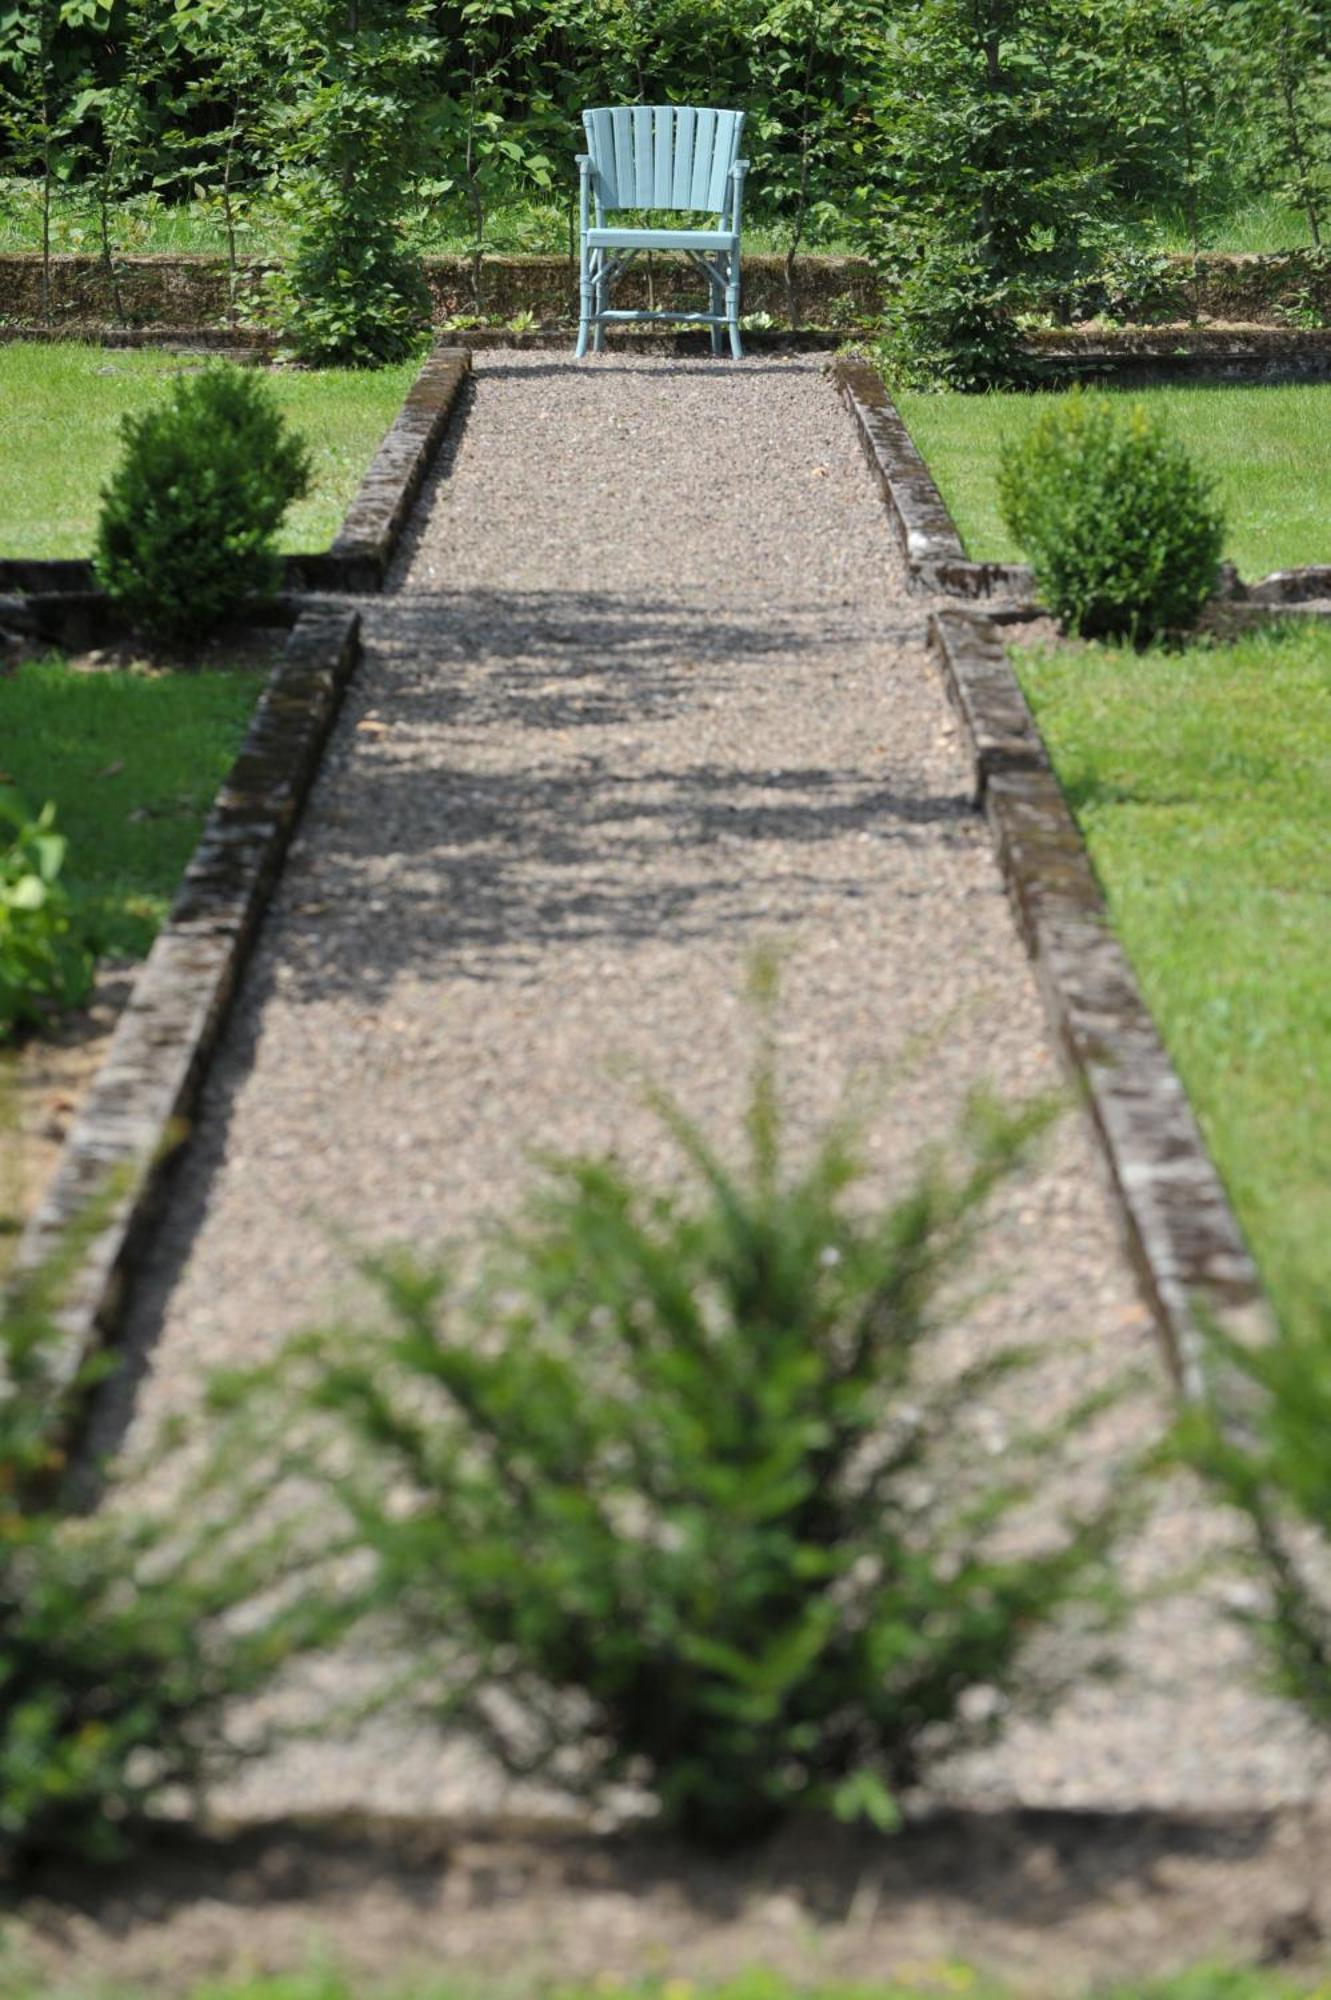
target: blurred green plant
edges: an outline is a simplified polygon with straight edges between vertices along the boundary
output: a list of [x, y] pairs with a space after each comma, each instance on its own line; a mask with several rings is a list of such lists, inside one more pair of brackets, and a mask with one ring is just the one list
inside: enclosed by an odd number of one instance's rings
[[16, 790], [0, 788], [0, 1042], [11, 1036], [19, 1026], [42, 1027], [55, 1011], [80, 1004], [92, 989], [94, 954], [75, 926], [69, 894], [60, 880], [67, 849], [66, 838], [55, 829], [55, 805], [48, 801], [34, 819]]
[[13, 1282], [0, 1307], [0, 1881], [40, 1854], [69, 1851], [99, 1861], [123, 1852], [166, 1795], [190, 1790], [263, 1748], [266, 1737], [255, 1730], [244, 1748], [232, 1729], [235, 1703], [264, 1689], [292, 1655], [330, 1640], [338, 1627], [339, 1609], [300, 1589], [284, 1590], [301, 1569], [300, 1523], [291, 1507], [270, 1529], [259, 1525], [269, 1493], [261, 1479], [238, 1477], [226, 1485], [197, 1481], [171, 1514], [133, 1516], [119, 1501], [96, 1517], [81, 1515], [63, 1492], [67, 1445], [90, 1387], [108, 1371], [106, 1359], [76, 1365], [59, 1325], [60, 1307], [80, 1258], [117, 1194], [113, 1184], [68, 1234], [57, 1256]]
[[368, 1263], [391, 1311], [386, 1330], [318, 1333], [295, 1343], [271, 1369], [217, 1383], [216, 1396], [272, 1423], [271, 1448], [345, 1520], [375, 1561], [371, 1595], [395, 1656], [417, 1662], [422, 1705], [475, 1735], [510, 1773], [543, 1775], [594, 1797], [625, 1781], [651, 1789], [664, 1822], [719, 1847], [749, 1840], [801, 1806], [893, 1824], [900, 1792], [937, 1756], [994, 1733], [1010, 1704], [1051, 1692], [1029, 1642], [1060, 1613], [1100, 1625], [1115, 1604], [1108, 1566], [1119, 1503], [1054, 1527], [1026, 1554], [1004, 1541], [1094, 1400], [1056, 1424], [1010, 1427], [995, 1454], [985, 1399], [1031, 1358], [1013, 1347], [939, 1378], [924, 1356], [940, 1319], [940, 1288], [956, 1271], [992, 1191], [1023, 1159], [1051, 1112], [975, 1110], [967, 1130], [969, 1164], [950, 1174], [935, 1160], [888, 1210], [866, 1206], [854, 1129], [837, 1123], [800, 1168], [786, 1162], [770, 1032], [754, 1066], [744, 1159], [730, 1166], [668, 1097], [651, 1096], [692, 1180], [691, 1193], [648, 1193], [611, 1158], [561, 1160], [475, 1285], [459, 1290], [442, 1267], [394, 1257]]
[[1087, 637], [1125, 637], [1141, 644], [1157, 633], [1190, 628], [1213, 588], [1224, 538], [1224, 523], [1208, 482], [1159, 417], [1139, 402], [1124, 410], [1106, 397], [1075, 391], [1054, 403], [1019, 439], [1002, 448], [998, 477], [999, 508], [1005, 524], [1029, 557], [1042, 598], [1069, 630]]
[[1322, 1304], [1288, 1320], [1274, 1342], [1246, 1346], [1214, 1329], [1210, 1332], [1210, 1395], [1182, 1415], [1172, 1448], [1246, 1524], [1249, 1531], [1242, 1559], [1253, 1588], [1235, 1604], [1233, 1615], [1254, 1633], [1275, 1690], [1298, 1704], [1319, 1730], [1331, 1732], [1331, 1365], [1331, 1316]]

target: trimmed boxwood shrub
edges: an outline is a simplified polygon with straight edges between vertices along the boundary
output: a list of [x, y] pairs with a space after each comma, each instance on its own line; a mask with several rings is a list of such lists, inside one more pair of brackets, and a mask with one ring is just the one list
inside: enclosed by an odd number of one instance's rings
[[97, 575], [109, 594], [146, 633], [170, 642], [202, 635], [239, 608], [246, 598], [274, 590], [281, 574], [274, 538], [290, 503], [308, 490], [310, 465], [304, 440], [288, 432], [268, 383], [253, 371], [221, 364], [175, 384], [165, 404], [121, 420], [125, 454], [103, 492], [96, 555]]
[[1041, 595], [1068, 630], [1087, 637], [1124, 637], [1143, 643], [1156, 633], [1191, 627], [1214, 586], [1225, 526], [1208, 482], [1160, 420], [1139, 403], [1126, 407], [1105, 396], [1076, 390], [1051, 405], [1020, 440], [1003, 448], [998, 479], [999, 508], [1006, 525], [1029, 557]]

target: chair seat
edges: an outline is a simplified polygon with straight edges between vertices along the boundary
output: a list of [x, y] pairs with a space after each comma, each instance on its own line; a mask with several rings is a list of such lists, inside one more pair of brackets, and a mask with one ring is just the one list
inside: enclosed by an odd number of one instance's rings
[[716, 230], [676, 230], [668, 229], [592, 227], [586, 231], [586, 241], [591, 247], [649, 249], [687, 249], [716, 252], [731, 251], [739, 245], [738, 233]]

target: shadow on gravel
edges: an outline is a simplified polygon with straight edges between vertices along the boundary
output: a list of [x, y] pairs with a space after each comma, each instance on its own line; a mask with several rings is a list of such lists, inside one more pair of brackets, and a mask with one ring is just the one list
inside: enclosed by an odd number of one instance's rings
[[[281, 937], [283, 1002], [347, 996], [372, 1004], [403, 975], [491, 980], [534, 965], [547, 949], [597, 941], [627, 950], [644, 940], [684, 942], [778, 930], [804, 920], [811, 905], [845, 902], [847, 922], [897, 850], [971, 840], [976, 816], [968, 793], [931, 791], [923, 779], [893, 770], [889, 743], [866, 743], [862, 765], [736, 763], [707, 755], [734, 685], [725, 664], [809, 646], [835, 653], [825, 612], [808, 628], [613, 598], [470, 591], [374, 609], [368, 630], [374, 661], [328, 760], [315, 818], [287, 869]], [[649, 725], [666, 720], [677, 725], [667, 756]], [[699, 754], [680, 764], [680, 741]]]
[[[598, 941], [625, 950], [645, 941], [693, 942], [745, 933], [767, 935], [806, 922], [811, 899], [845, 903], [845, 921], [871, 890], [885, 848], [950, 839], [974, 818], [968, 797], [918, 798], [846, 771], [811, 766], [773, 770], [708, 766], [636, 777], [586, 755], [575, 769], [483, 774], [471, 767], [412, 770], [387, 757], [340, 785], [340, 801], [322, 816], [316, 853], [305, 852], [291, 865], [281, 938], [283, 1003], [325, 1002], [342, 994], [372, 1004], [404, 975], [492, 981], [534, 966], [546, 950]], [[781, 852], [850, 840], [865, 844], [850, 870], [792, 867]], [[763, 868], [763, 848], [771, 849], [780, 884]]]
[[799, 1976], [811, 1960], [825, 1974], [879, 1978], [908, 1958], [966, 1957], [999, 1974], [1038, 1972], [1041, 1992], [1069, 1973], [1119, 1979], [1233, 1951], [1259, 1952], [1290, 1913], [1315, 1865], [1316, 1832], [1292, 1814], [1190, 1817], [1153, 1813], [938, 1810], [894, 1839], [811, 1821], [738, 1858], [702, 1854], [649, 1834], [591, 1835], [527, 1825], [363, 1819], [276, 1822], [210, 1838], [180, 1827], [158, 1836], [134, 1863], [96, 1874], [49, 1865], [8, 1895], [7, 1906], [50, 1949], [53, 1968], [128, 1977], [148, 1963], [172, 1966], [173, 1984], [224, 1971], [242, 1955], [253, 1969], [302, 1964], [313, 1947], [342, 1963], [372, 1965], [379, 1983], [428, 1955], [489, 1973], [539, 1963], [543, 1984], [559, 1976], [679, 1972], [756, 1963]]
[[[835, 663], [838, 607], [780, 620], [603, 594], [482, 591], [414, 595], [366, 608], [367, 661], [353, 688], [253, 963], [210, 1082], [208, 1103], [171, 1196], [184, 1236], [165, 1230], [136, 1287], [137, 1303], [115, 1375], [96, 1392], [87, 1462], [119, 1449], [152, 1354], [182, 1251], [225, 1155], [234, 1106], [256, 1059], [266, 1009], [342, 1002], [356, 1032], [368, 1026], [400, 980], [489, 982], [536, 978], [551, 952], [595, 946], [602, 961], [662, 942], [686, 945], [771, 939], [809, 919], [854, 931], [885, 874], [902, 900], [928, 894], [928, 854], [977, 837], [970, 794], [930, 790], [925, 777], [894, 772], [887, 742], [867, 742], [851, 764], [733, 762], [734, 724], [711, 713], [731, 698], [752, 700], [754, 664], [808, 648]], [[863, 628], [847, 628], [863, 659]]]
[[[803, 611], [770, 618], [719, 606], [700, 592], [695, 607], [665, 597], [565, 590], [527, 591], [479, 589], [421, 592], [372, 603], [365, 611], [365, 637], [377, 666], [392, 676], [382, 695], [391, 700], [395, 720], [439, 726], [453, 721], [557, 730], [584, 725], [632, 728], [717, 703], [736, 686], [736, 668], [767, 659], [778, 674], [781, 662], [808, 652], [833, 655], [839, 645], [863, 648], [862, 616], [855, 606], [814, 602]], [[916, 636], [916, 622], [906, 616], [898, 627], [883, 626], [883, 643], [906, 642]]]

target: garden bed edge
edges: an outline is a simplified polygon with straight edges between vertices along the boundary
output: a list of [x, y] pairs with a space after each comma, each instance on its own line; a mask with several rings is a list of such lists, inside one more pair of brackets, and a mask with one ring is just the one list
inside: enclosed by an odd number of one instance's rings
[[1084, 1099], [1109, 1176], [1132, 1262], [1163, 1337], [1176, 1384], [1187, 1397], [1202, 1390], [1204, 1327], [1209, 1324], [1248, 1344], [1273, 1337], [1274, 1315], [1197, 1120], [1111, 921], [1092, 863], [994, 621], [980, 611], [940, 606], [929, 614], [930, 639], [952, 704], [962, 722], [974, 771], [976, 801], [989, 825], [1007, 891], [1053, 1027]]
[[70, 1390], [89, 1357], [115, 1330], [126, 1281], [148, 1237], [171, 1159], [187, 1136], [189, 1119], [345, 692], [359, 659], [360, 613], [343, 606], [316, 603], [301, 611], [258, 701], [240, 752], [216, 796], [166, 922], [144, 960], [101, 1066], [66, 1140], [53, 1178], [19, 1242], [13, 1277], [45, 1268], [80, 1228], [92, 1229], [60, 1291], [57, 1319], [61, 1337], [52, 1383], [57, 1394]]
[[[360, 594], [380, 591], [411, 509], [434, 459], [471, 366], [471, 353], [461, 346], [435, 346], [429, 353], [377, 448], [328, 550], [283, 557], [283, 588], [287, 591], [327, 591]], [[87, 559], [0, 558], [0, 593], [87, 599], [97, 596], [93, 568]]]

